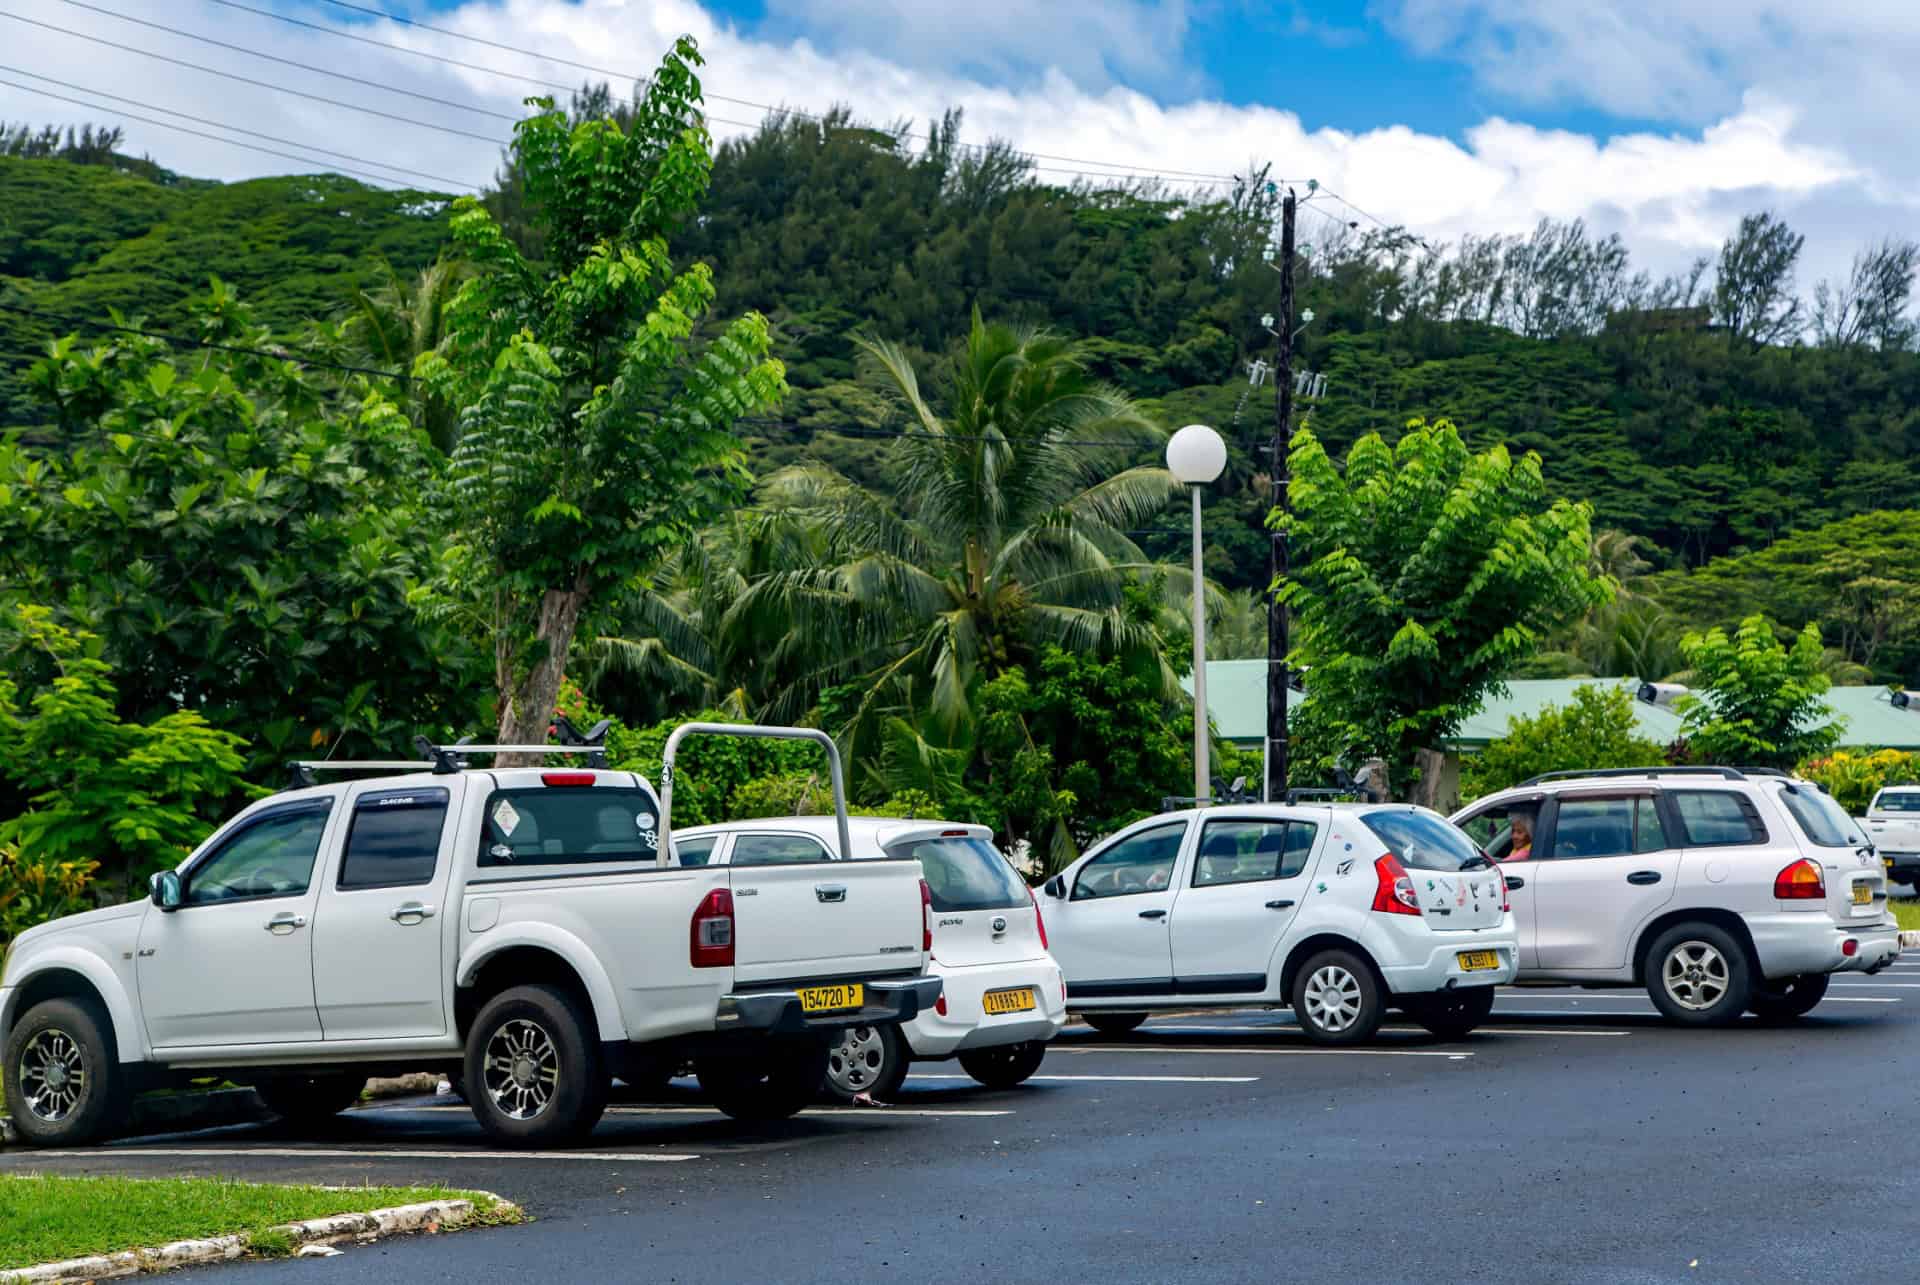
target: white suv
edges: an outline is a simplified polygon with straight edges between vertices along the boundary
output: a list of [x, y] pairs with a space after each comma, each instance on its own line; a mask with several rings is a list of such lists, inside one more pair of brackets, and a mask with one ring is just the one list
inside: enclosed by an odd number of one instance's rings
[[1292, 1005], [1304, 1034], [1322, 1044], [1365, 1041], [1378, 1029], [1387, 1008], [1398, 1007], [1438, 1035], [1462, 1036], [1490, 1014], [1495, 985], [1513, 979], [1518, 943], [1498, 869], [1439, 813], [1407, 805], [1290, 806], [1251, 804], [1169, 813], [1141, 821], [1105, 841], [1045, 885], [1054, 955], [1066, 973], [1069, 1007], [1103, 1033], [1125, 1033], [1153, 1010]]
[[[884, 1100], [898, 1091], [911, 1061], [956, 1058], [969, 1075], [986, 1086], [1010, 1089], [1038, 1071], [1048, 1043], [1065, 1024], [1065, 991], [1061, 972], [1049, 953], [1047, 931], [1030, 888], [992, 844], [989, 827], [932, 820], [850, 817], [847, 823], [851, 855], [856, 861], [889, 858], [920, 861], [931, 934], [926, 970], [944, 984], [941, 996], [906, 1023], [854, 1025], [844, 1030], [829, 1055], [824, 1087], [842, 1101], [864, 1093]], [[834, 817], [808, 816], [730, 822], [676, 831], [672, 844], [681, 865], [749, 866], [823, 860], [837, 846]]]
[[1520, 981], [1611, 987], [1644, 986], [1660, 1011], [1674, 1022], [1702, 1025], [1729, 1023], [1747, 1011], [1778, 1021], [1804, 1015], [1821, 1000], [1834, 971], [1879, 972], [1899, 955], [1898, 929], [1887, 911], [1885, 875], [1867, 837], [1833, 799], [1812, 783], [1767, 770], [1710, 767], [1629, 769], [1549, 774], [1477, 801], [1453, 819], [1502, 864], [1520, 932]]

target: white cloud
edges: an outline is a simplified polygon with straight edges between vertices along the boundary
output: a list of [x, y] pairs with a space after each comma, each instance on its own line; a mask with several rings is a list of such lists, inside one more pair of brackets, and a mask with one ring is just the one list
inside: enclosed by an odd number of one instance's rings
[[[1375, 214], [1440, 239], [1468, 231], [1523, 231], [1543, 215], [1586, 218], [1601, 231], [1620, 230], [1642, 264], [1668, 270], [1716, 247], [1746, 209], [1779, 208], [1808, 233], [1812, 275], [1840, 269], [1859, 241], [1912, 221], [1915, 185], [1905, 170], [1855, 142], [1803, 94], [1753, 89], [1702, 98], [1703, 123], [1688, 130], [1597, 138], [1494, 118], [1451, 140], [1404, 122], [1362, 132], [1305, 129], [1293, 112], [1198, 99], [1167, 106], [1142, 92], [1068, 71], [1090, 57], [1104, 70], [1148, 77], [1178, 41], [1169, 34], [1153, 49], [1128, 52], [1151, 38], [1133, 5], [1092, 29], [1078, 51], [1052, 26], [979, 56], [1038, 63], [1045, 41], [1061, 46], [1047, 66], [1003, 84], [952, 71], [938, 47], [909, 56], [894, 46], [829, 50], [811, 40], [758, 40], [688, 0], [476, 0], [433, 21], [476, 36], [609, 68], [648, 71], [677, 33], [693, 32], [709, 62], [703, 73], [714, 117], [753, 123], [761, 112], [717, 96], [817, 110], [844, 102], [872, 121], [929, 120], [953, 104], [966, 108], [965, 138], [1007, 137], [1026, 150], [1169, 170], [1228, 174], [1265, 159], [1287, 177], [1314, 178]], [[498, 161], [493, 145], [250, 87], [0, 19], [0, 62], [218, 120], [468, 182], [485, 181]], [[201, 4], [168, 5], [164, 21], [251, 47], [509, 115], [532, 87]], [[508, 122], [272, 65], [128, 26], [51, 0], [25, 0], [13, 7], [31, 17], [295, 88], [504, 139]], [[311, 168], [130, 122], [130, 141], [181, 172], [228, 178]], [[387, 23], [351, 30], [437, 54], [577, 85], [588, 73]], [[1615, 26], [1607, 50], [1555, 60], [1540, 52], [1579, 42], [1558, 27], [1532, 29], [1543, 74], [1566, 86], [1594, 83], [1644, 45]], [[99, 121], [115, 113], [65, 106], [0, 86], [0, 118]], [[1395, 11], [1395, 27], [1435, 46], [1466, 37], [1432, 22], [1440, 0], [1405, 0]], [[959, 42], [971, 28], [1014, 12], [1003, 0], [983, 0], [945, 37]], [[1486, 11], [1556, 13], [1552, 0], [1474, 0]], [[1659, 74], [1691, 75], [1683, 41]], [[302, 9], [308, 20], [331, 21], [333, 9]], [[1489, 77], [1519, 74], [1494, 58]], [[880, 0], [841, 0], [853, 13]], [[781, 0], [800, 11], [816, 0]], [[1328, 201], [1314, 206], [1350, 218]], [[716, 123], [722, 137], [741, 127]]]

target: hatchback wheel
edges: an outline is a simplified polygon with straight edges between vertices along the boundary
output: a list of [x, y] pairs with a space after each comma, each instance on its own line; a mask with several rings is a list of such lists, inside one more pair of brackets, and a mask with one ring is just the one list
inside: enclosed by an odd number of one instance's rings
[[537, 1147], [576, 1141], [590, 1133], [605, 1109], [610, 1084], [596, 1034], [573, 997], [553, 986], [531, 985], [505, 990], [482, 1007], [469, 1033], [463, 1079], [469, 1105], [485, 1131], [503, 1143]]
[[1750, 1000], [1750, 1010], [1763, 1021], [1790, 1021], [1809, 1013], [1826, 995], [1830, 980], [1827, 974], [1808, 974], [1794, 977], [1781, 982], [1762, 982], [1755, 985]]
[[1369, 965], [1353, 952], [1335, 949], [1318, 953], [1307, 960], [1295, 974], [1291, 1004], [1303, 1033], [1314, 1043], [1339, 1045], [1363, 1042], [1375, 1034], [1384, 1016], [1382, 997]]
[[4, 1048], [4, 1096], [22, 1140], [37, 1146], [72, 1146], [96, 1140], [122, 1125], [129, 1099], [125, 1077], [118, 1067], [107, 1018], [90, 1003], [58, 998], [32, 1006], [14, 1025]]
[[1079, 1015], [1089, 1026], [1099, 1033], [1116, 1037], [1128, 1034], [1138, 1028], [1147, 1018], [1147, 1013], [1126, 1013], [1088, 1012]]
[[1496, 988], [1489, 986], [1476, 986], [1432, 993], [1428, 995], [1403, 997], [1403, 1005], [1410, 1016], [1430, 1033], [1444, 1040], [1462, 1039], [1487, 1020], [1493, 1009]]
[[1751, 988], [1751, 969], [1742, 946], [1727, 931], [1709, 923], [1684, 923], [1669, 929], [1655, 941], [1647, 957], [1646, 984], [1651, 1000], [1670, 1021], [1691, 1025], [1724, 1025], [1737, 1019], [1747, 1009]]
[[1035, 1040], [963, 1051], [957, 1057], [966, 1073], [986, 1087], [997, 1089], [1010, 1089], [1024, 1082], [1038, 1070], [1044, 1058], [1047, 1046], [1044, 1041]]
[[897, 1025], [864, 1025], [845, 1028], [831, 1047], [822, 1087], [827, 1097], [849, 1103], [858, 1095], [865, 1094], [877, 1100], [890, 1100], [898, 1091], [908, 1072], [911, 1052]]

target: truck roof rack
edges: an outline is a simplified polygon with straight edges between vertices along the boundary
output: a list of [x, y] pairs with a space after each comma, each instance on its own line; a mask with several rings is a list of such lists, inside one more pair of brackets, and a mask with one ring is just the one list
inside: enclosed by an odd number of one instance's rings
[[1744, 770], [1722, 766], [1659, 766], [1624, 768], [1563, 770], [1539, 774], [1520, 783], [1522, 787], [1553, 781], [1578, 778], [1616, 778], [1674, 776], [1709, 776], [1729, 780], [1745, 780], [1752, 769]]
[[437, 745], [426, 736], [415, 736], [414, 748], [421, 757], [415, 760], [297, 760], [287, 763], [291, 788], [306, 788], [319, 784], [316, 773], [363, 771], [406, 772], [430, 770], [436, 774], [455, 774], [470, 766], [468, 756], [475, 753], [586, 754], [589, 768], [607, 768], [604, 740], [611, 721], [604, 719], [583, 733], [563, 715], [556, 715], [552, 729], [560, 742], [556, 744], [475, 744], [469, 735], [448, 746]]

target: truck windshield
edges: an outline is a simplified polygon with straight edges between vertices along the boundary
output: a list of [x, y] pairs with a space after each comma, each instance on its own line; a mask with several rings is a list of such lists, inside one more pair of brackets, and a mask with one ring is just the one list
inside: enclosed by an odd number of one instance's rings
[[1361, 817], [1362, 822], [1383, 842], [1404, 868], [1451, 872], [1483, 868], [1491, 864], [1490, 859], [1459, 829], [1436, 814], [1408, 810], [1368, 812]]
[[1031, 904], [1027, 886], [1008, 861], [983, 840], [968, 835], [946, 836], [898, 842], [885, 848], [889, 858], [916, 858], [921, 862], [935, 912], [953, 912], [1027, 907]]
[[1779, 796], [1802, 832], [1814, 845], [1822, 847], [1845, 847], [1865, 845], [1870, 842], [1857, 824], [1832, 797], [1810, 785], [1782, 785]]
[[486, 801], [478, 862], [481, 867], [518, 867], [585, 863], [654, 862], [658, 854], [658, 804], [650, 793], [633, 787], [538, 787], [495, 790]]

